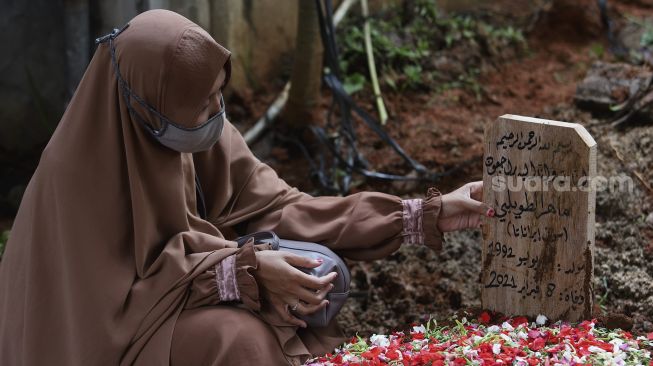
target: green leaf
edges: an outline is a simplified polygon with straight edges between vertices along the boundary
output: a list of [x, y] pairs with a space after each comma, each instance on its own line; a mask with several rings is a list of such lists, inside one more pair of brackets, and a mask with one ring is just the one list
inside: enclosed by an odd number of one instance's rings
[[445, 42], [447, 47], [450, 47], [452, 45], [454, 38], [454, 37], [451, 33], [447, 33], [445, 36]]
[[653, 29], [651, 28], [647, 28], [645, 32], [642, 35], [640, 40], [640, 44], [642, 47], [646, 47], [652, 45], [653, 43]]
[[351, 95], [363, 89], [365, 85], [366, 81], [365, 77], [359, 73], [354, 73], [345, 77], [344, 84], [343, 86], [346, 92]]
[[617, 105], [612, 105], [609, 107], [610, 111], [615, 112], [621, 111], [624, 108], [628, 105], [628, 101], [626, 101], [622, 103]]
[[388, 75], [384, 75], [384, 80], [386, 83], [388, 85], [394, 90], [398, 89], [397, 88], [396, 82], [394, 78]]
[[599, 43], [593, 43], [590, 47], [590, 52], [593, 57], [601, 59], [605, 53], [605, 49], [603, 45]]
[[406, 65], [403, 69], [405, 76], [406, 74], [408, 84], [413, 86], [421, 81], [422, 77], [422, 69], [420, 65]]

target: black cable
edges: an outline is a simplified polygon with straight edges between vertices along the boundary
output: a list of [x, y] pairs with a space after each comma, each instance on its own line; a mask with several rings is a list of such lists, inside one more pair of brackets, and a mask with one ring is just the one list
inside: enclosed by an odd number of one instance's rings
[[597, 0], [597, 4], [600, 10], [600, 14], [601, 22], [606, 32], [608, 40], [609, 47], [611, 52], [615, 55], [619, 57], [624, 57], [628, 56], [628, 52], [626, 48], [620, 43], [618, 39], [615, 35], [613, 22], [610, 18], [608, 14], [608, 7], [607, 0]]
[[324, 129], [316, 126], [311, 126], [312, 131], [320, 141], [323, 144], [328, 147], [340, 163], [347, 169], [361, 174], [366, 177], [382, 180], [399, 181], [422, 181], [434, 183], [441, 179], [441, 178], [451, 176], [461, 170], [465, 167], [479, 160], [478, 156], [473, 157], [465, 161], [458, 163], [456, 167], [441, 173], [431, 172], [421, 176], [414, 176], [398, 175], [372, 171], [366, 169], [355, 165], [349, 164], [338, 152], [333, 149], [333, 145], [329, 142]]
[[278, 133], [274, 135], [274, 139], [278, 139], [283, 142], [291, 144], [299, 148], [302, 154], [307, 161], [312, 174], [316, 177], [322, 189], [328, 191], [329, 194], [337, 193], [337, 190], [334, 190], [327, 176], [324, 172], [323, 162], [321, 160], [319, 167], [311, 156], [307, 148], [299, 139], [291, 137], [284, 136]]
[[[334, 157], [333, 167], [330, 179], [325, 172], [322, 157], [320, 155], [321, 167], [317, 168], [314, 162], [309, 164], [321, 171], [317, 174], [322, 185], [331, 183], [329, 189], [347, 193], [354, 172], [369, 178], [394, 181], [423, 181], [434, 183], [443, 177], [449, 176], [460, 170], [465, 166], [477, 160], [478, 156], [457, 166], [457, 167], [441, 173], [429, 172], [425, 166], [410, 157], [396, 141], [390, 137], [377, 120], [360, 107], [344, 89], [342, 82], [342, 73], [339, 66], [335, 30], [333, 22], [333, 8], [331, 0], [316, 0], [320, 33], [324, 49], [324, 64], [328, 70], [324, 76], [324, 82], [332, 92], [332, 101], [327, 116], [327, 128], [335, 128], [332, 120], [336, 106], [340, 111], [338, 128], [336, 137], [331, 140], [323, 128], [311, 126], [311, 130]], [[369, 165], [366, 160], [356, 147], [357, 138], [352, 123], [352, 112], [356, 114], [381, 140], [388, 145], [417, 173], [416, 177], [395, 174], [391, 174], [369, 170]], [[344, 173], [341, 186], [337, 187], [337, 170], [339, 166]]]

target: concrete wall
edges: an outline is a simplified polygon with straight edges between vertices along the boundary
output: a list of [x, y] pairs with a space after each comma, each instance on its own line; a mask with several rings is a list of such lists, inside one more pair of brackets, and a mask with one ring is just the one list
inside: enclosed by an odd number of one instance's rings
[[0, 54], [0, 214], [14, 210], [19, 202], [21, 192], [35, 168], [41, 150], [51, 135], [86, 68], [95, 49], [93, 42], [95, 38], [123, 25], [138, 13], [152, 8], [166, 8], [183, 14], [203, 27], [233, 53], [233, 72], [230, 89], [240, 91], [259, 88], [278, 75], [283, 68], [290, 68], [288, 57], [294, 49], [297, 15], [297, 0], [30, 0], [0, 0], [0, 43], [2, 47]]
[[0, 13], [0, 41], [4, 48], [0, 56], [0, 151], [29, 150], [47, 139], [56, 124], [85, 69], [94, 50], [92, 42], [96, 37], [124, 24], [140, 11], [151, 8], [167, 8], [185, 15], [206, 29], [222, 44], [233, 52], [233, 75], [230, 87], [237, 90], [261, 87], [284, 67], [282, 59], [294, 49], [297, 14], [297, 1], [261, 0], [97, 0], [90, 2], [86, 0], [53, 0], [11, 1], [3, 0]]
[[298, 9], [297, 1], [261, 0], [216, 0], [214, 4], [211, 30], [216, 40], [232, 51], [233, 74], [231, 84], [236, 91], [245, 88], [258, 88], [284, 68], [288, 60], [285, 56], [294, 51]]

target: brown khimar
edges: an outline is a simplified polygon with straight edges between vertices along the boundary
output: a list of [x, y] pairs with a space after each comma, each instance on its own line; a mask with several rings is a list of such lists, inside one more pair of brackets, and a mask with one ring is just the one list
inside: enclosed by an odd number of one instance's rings
[[[281, 237], [323, 243], [347, 257], [366, 260], [381, 258], [395, 251], [402, 243], [402, 200], [395, 196], [369, 192], [345, 197], [312, 197], [286, 185], [268, 166], [256, 160], [233, 125], [227, 123], [219, 141], [211, 150], [196, 154], [178, 153], [159, 144], [130, 114], [113, 70], [108, 43], [100, 45], [45, 151], [23, 197], [0, 268], [0, 365], [175, 365], [298, 364], [312, 354], [328, 352], [342, 340], [335, 324], [324, 329], [298, 330], [274, 316], [261, 300], [252, 272], [256, 269], [255, 248], [250, 244], [239, 250], [231, 240], [240, 234], [266, 229], [275, 230]], [[113, 42], [121, 74], [132, 90], [169, 119], [181, 125], [192, 126], [221, 69], [229, 70], [229, 53], [198, 26], [172, 11], [152, 10], [137, 16]], [[240, 302], [219, 303], [214, 269], [224, 258], [235, 258]], [[441, 237], [435, 225], [440, 206], [440, 198], [434, 194], [424, 202], [425, 244], [438, 248]], [[196, 212], [195, 177], [197, 173], [205, 195], [208, 219], [203, 221]], [[157, 119], [139, 106], [135, 109], [156, 127]]]

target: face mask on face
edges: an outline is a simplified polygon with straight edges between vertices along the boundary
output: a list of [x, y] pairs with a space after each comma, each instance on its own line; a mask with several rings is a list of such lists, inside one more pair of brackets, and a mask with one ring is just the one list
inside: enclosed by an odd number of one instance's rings
[[207, 150], [213, 146], [218, 140], [222, 133], [226, 116], [223, 98], [221, 98], [221, 110], [216, 114], [200, 125], [192, 128], [188, 128], [181, 126], [169, 121], [162, 121], [162, 128], [157, 131], [147, 124], [146, 127], [157, 140], [165, 146], [176, 151], [193, 153]]
[[[115, 29], [112, 33], [97, 39], [95, 44], [109, 42], [112, 62], [122, 93], [126, 101], [127, 107], [131, 115], [159, 142], [163, 145], [173, 150], [180, 152], [193, 153], [207, 150], [213, 146], [221, 136], [226, 116], [224, 101], [221, 96], [221, 110], [206, 121], [198, 126], [190, 128], [180, 125], [171, 121], [133, 92], [121, 75], [115, 54], [115, 48], [112, 41], [130, 24], [128, 24], [120, 30]], [[132, 105], [132, 99], [134, 100], [158, 119], [161, 127], [158, 129], [153, 126], [135, 110]]]

